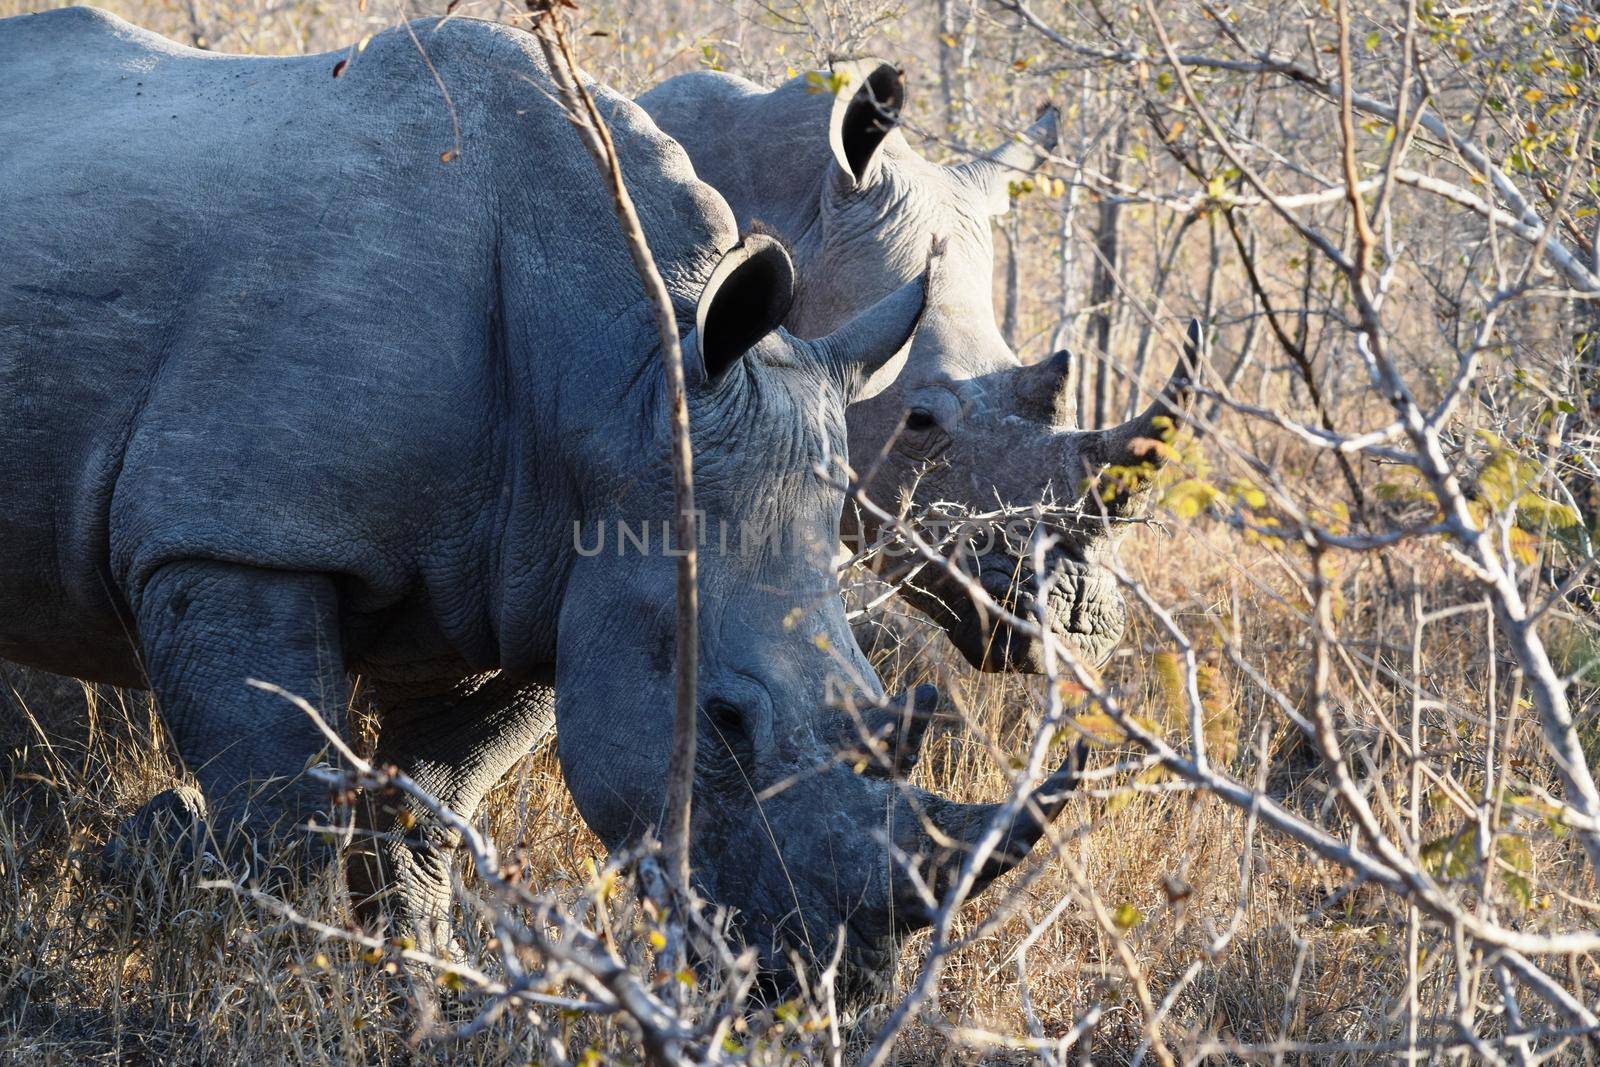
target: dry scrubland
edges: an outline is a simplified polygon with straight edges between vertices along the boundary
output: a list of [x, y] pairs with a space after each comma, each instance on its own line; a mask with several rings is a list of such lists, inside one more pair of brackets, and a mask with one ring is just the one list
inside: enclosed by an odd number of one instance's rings
[[[1083, 355], [1082, 422], [1120, 418], [1135, 380], [1154, 385], [1184, 318], [1200, 314], [1213, 328], [1203, 438], [1180, 440], [1150, 526], [1133, 531], [1120, 558], [1132, 584], [1130, 631], [1100, 680], [1062, 670], [1065, 699], [1097, 741], [1094, 781], [1058, 821], [1053, 851], [960, 912], [956, 939], [1000, 912], [998, 923], [954, 950], [890, 1054], [901, 1062], [1234, 1061], [1352, 1063], [1404, 1059], [1591, 1062], [1600, 1046], [1569, 1035], [1600, 1012], [1600, 898], [1587, 848], [1599, 814], [1581, 794], [1600, 744], [1600, 633], [1593, 601], [1597, 434], [1596, 304], [1579, 298], [1595, 271], [1597, 16], [1569, 4], [1359, 5], [1322, 4], [1116, 5], [707, 1], [585, 5], [578, 18], [586, 67], [628, 93], [704, 64], [771, 81], [835, 55], [883, 54], [908, 69], [910, 134], [933, 157], [954, 160], [1023, 125], [1046, 97], [1064, 107], [1058, 157], [996, 225], [996, 302], [1007, 334], [1028, 361], [1063, 343]], [[453, 978], [426, 989], [438, 1014], [399, 1011], [413, 991], [384, 955], [341, 944], [196, 882], [150, 855], [151, 886], [113, 889], [96, 876], [99, 848], [121, 816], [174, 780], [146, 699], [67, 685], [54, 692], [16, 674], [14, 700], [45, 721], [26, 724], [0, 814], [0, 1060], [34, 1063], [636, 1062], [641, 1052], [631, 1023], [546, 1009], [537, 1023], [512, 1012], [459, 1041], [427, 1036], [471, 1019], [482, 1001]], [[1041, 680], [974, 675], [913, 623], [883, 656], [886, 685], [936, 679], [965, 721], [934, 738], [917, 782], [965, 800], [1003, 798], [1049, 704]], [[479, 816], [508, 854], [637, 959], [648, 953], [650, 925], [624, 887], [588, 913], [603, 852], [573, 811], [551, 756], [531, 755]], [[108, 8], [188, 43], [263, 53], [333, 49], [393, 23], [402, 11], [386, 3], [107, 3]], [[806, 1000], [744, 1015], [718, 1048], [729, 1059], [814, 1061], [835, 1054], [827, 1007]], [[837, 1023], [844, 1061], [863, 1055], [926, 965], [928, 934], [909, 943], [885, 1006]], [[343, 926], [349, 912], [332, 885], [313, 885], [293, 899], [305, 916]], [[457, 926], [466, 959], [487, 959], [480, 913], [465, 905]], [[93, 728], [40, 736], [66, 704], [88, 708]], [[1434, 423], [1411, 423], [1384, 375], [1392, 368]], [[1219, 790], [1216, 773], [1272, 802], [1288, 823]], [[1462, 488], [1444, 482], [1411, 458], [1431, 442]], [[1363, 181], [1362, 227], [1340, 186], [1350, 174]], [[457, 11], [514, 20], [518, 11], [466, 0]], [[1292, 839], [1287, 823], [1325, 830], [1319, 851]], [[1575, 739], [1582, 756], [1563, 775], [1555, 753]], [[1358, 94], [1341, 122], [1340, 66]], [[1297, 202], [1267, 204], [1258, 181]], [[704, 980], [689, 1007], [715, 998]]]

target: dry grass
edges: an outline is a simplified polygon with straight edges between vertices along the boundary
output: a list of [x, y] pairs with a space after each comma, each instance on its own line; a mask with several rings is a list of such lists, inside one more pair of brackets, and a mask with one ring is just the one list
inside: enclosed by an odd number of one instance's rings
[[[1028, 1032], [1015, 953], [1027, 941], [1026, 990], [1044, 1035], [1061, 1036], [1094, 1003], [1103, 1008], [1089, 1045], [1097, 1062], [1131, 1062], [1147, 1032], [1143, 996], [1158, 1004], [1175, 989], [1163, 1033], [1182, 1059], [1245, 1057], [1229, 1044], [1347, 1045], [1344, 1051], [1279, 1049], [1281, 1063], [1367, 1063], [1391, 1058], [1372, 1047], [1404, 1037], [1407, 907], [1265, 828], [1246, 834], [1246, 813], [1152, 770], [1099, 777], [1058, 821], [1054, 850], [965, 909], [967, 929], [1001, 905], [1013, 909], [1000, 927], [951, 958], [934, 1002], [898, 1044], [899, 1062], [1029, 1062], [978, 1035]], [[136, 891], [99, 877], [99, 850], [121, 818], [176, 779], [146, 700], [74, 687], [10, 693], [0, 692], [42, 721], [22, 727], [0, 802], [0, 1061], [24, 1063], [526, 1063], [550, 1058], [549, 1033], [567, 1028], [572, 1060], [591, 1046], [618, 1063], [638, 1056], [622, 1023], [558, 1017], [542, 1028], [510, 1018], [459, 1044], [418, 1043], [406, 976], [195, 882], [159, 853], [144, 856], [154, 883]], [[1600, 911], [1579, 847], [1533, 815], [1503, 812], [1497, 889], [1489, 900], [1449, 867], [1466, 820], [1459, 801], [1483, 791], [1490, 712], [1499, 742], [1495, 766], [1512, 789], [1558, 788], [1504, 644], [1487, 632], [1480, 591], [1429, 540], [1333, 558], [1338, 651], [1330, 692], [1361, 788], [1399, 824], [1415, 798], [1424, 857], [1466, 905], [1521, 930], [1593, 929]], [[1304, 553], [1210, 520], [1165, 517], [1170, 529], [1134, 533], [1121, 559], [1196, 641], [1206, 673], [1211, 751], [1231, 773], [1347, 839], [1354, 835], [1314, 747], [1235, 664], [1243, 660], [1303, 713], [1310, 698], [1309, 564]], [[913, 119], [933, 127], [934, 14], [917, 6], [891, 24], [873, 20], [893, 4], [813, 3], [811, 25], [795, 29], [760, 5], [590, 5], [588, 25], [615, 29], [584, 57], [598, 76], [630, 92], [678, 70], [713, 61], [767, 80], [843, 46], [904, 57], [911, 67]], [[973, 675], [917, 628], [883, 664], [888, 689], [935, 679], [963, 721], [931, 741], [916, 783], [968, 800], [999, 798], [1044, 706], [1039, 680]], [[283, 52], [335, 48], [392, 23], [400, 10], [241, 0], [202, 5], [120, 0], [107, 7], [182, 41], [198, 35], [230, 51]], [[577, 816], [548, 754], [530, 756], [477, 816], [506, 851], [525, 857], [530, 881], [579, 897], [604, 853]], [[1269, 473], [1302, 508], [1325, 507], [1343, 493], [1335, 470], [1249, 419], [1223, 415], [1203, 451], [1216, 485]], [[1136, 714], [1179, 740], [1188, 728], [1173, 706], [1168, 635], [1139, 609], [1106, 677]], [[1422, 1039], [1454, 1042], [1459, 977], [1476, 1005], [1496, 1000], [1481, 955], [1454, 956], [1447, 932], [1424, 924], [1417, 976]], [[1023, 262], [1019, 348], [1037, 356], [1060, 307], [1040, 292], [1054, 271], [1058, 204], [1035, 196], [1018, 203], [1018, 248], [1042, 250]], [[1190, 245], [1166, 291], [1170, 310], [1210, 300], [1224, 336], [1239, 342], [1256, 314], [1236, 267], [1218, 272]], [[1329, 370], [1324, 383], [1340, 425], [1375, 426], [1387, 415], [1340, 352], [1337, 297], [1310, 310], [1312, 347]], [[1038, 46], [982, 28], [978, 106], [995, 116], [1031, 111], [1007, 73]], [[1299, 245], [1261, 223], [1265, 284], [1286, 314], [1331, 286], [1300, 286]], [[1535, 373], [1551, 368], [1570, 338], [1555, 313], [1512, 320], [1507, 361]], [[1234, 394], [1309, 419], [1301, 390], [1265, 342]], [[1128, 208], [1126, 283], [1144, 300], [1171, 215]], [[1559, 671], [1577, 671], [1600, 653], [1594, 616], [1555, 612], [1545, 629]], [[1428, 288], [1417, 283], [1393, 328], [1422, 379], [1439, 336]], [[739, 1039], [775, 1063], [785, 1048], [815, 1048], [793, 1018], [753, 1012]], [[1431, 773], [1415, 795], [1397, 741], [1411, 717], [1411, 685], [1426, 695], [1421, 737]], [[1591, 759], [1600, 751], [1600, 665], [1579, 676], [1569, 692]], [[1101, 118], [1131, 113], [1110, 76], [1074, 117], [1078, 134], [1109, 140]], [[342, 926], [351, 916], [333, 880], [299, 888], [293, 900], [309, 916]], [[1600, 999], [1600, 972], [1588, 956], [1545, 962], [1587, 1004]], [[1103, 739], [1095, 768], [1134, 758], [1088, 707], [1082, 720]], [[1418, 667], [1412, 666], [1413, 609], [1467, 608], [1424, 629]], [[487, 938], [476, 912], [460, 912], [455, 934], [470, 956]], [[610, 903], [620, 944], [639, 923], [625, 892]], [[904, 990], [922, 963], [924, 938], [908, 944], [895, 983]], [[860, 1050], [883, 1019], [879, 1008], [845, 1035]], [[1588, 1062], [1593, 1046], [1554, 1045], [1554, 1062]], [[1127, 180], [1164, 190], [1175, 180], [1152, 166]], [[1114, 349], [1138, 335], [1138, 316], [1122, 314]], [[1525, 1023], [1554, 1023], [1535, 999], [1523, 996]], [[447, 989], [435, 990], [449, 1019], [469, 1006]], [[1487, 1038], [1506, 1026], [1488, 1007], [1475, 1020]], [[1078, 74], [1068, 70], [1050, 84], [1071, 98]], [[0, 0], [0, 15], [38, 7], [34, 0]], [[1474, 407], [1461, 431], [1497, 424]], [[1400, 200], [1429, 229], [1429, 205]], [[1075, 237], [1086, 247], [1091, 212], [1082, 211]], [[459, 10], [491, 16], [501, 9], [465, 2]], [[1234, 922], [1225, 952], [1207, 949]], [[987, 142], [990, 130], [953, 132]], [[1277, 115], [1293, 136], [1311, 135]]]
[[[1030, 932], [1029, 991], [1046, 1033], [1059, 1034], [1092, 1002], [1105, 1007], [1092, 1047], [1101, 1062], [1127, 1062], [1145, 1032], [1134, 981], [1144, 981], [1158, 1002], [1188, 966], [1204, 964], [1167, 1016], [1169, 1041], [1199, 1051], [1205, 1041], [1380, 1042], [1396, 1038], [1403, 982], [1404, 909], [1373, 889], [1344, 892], [1345, 874], [1259, 829], [1247, 847], [1242, 813], [1209, 796], [1163, 789], [1172, 782], [1148, 773], [1107, 779], [1071, 805], [1058, 826], [1059, 853], [1020, 891], [1016, 875], [972, 906], [964, 920], [976, 921], [1006, 896], [1015, 911], [995, 933], [957, 953], [940, 982], [938, 1006], [902, 1040], [901, 1062], [1009, 1062], [1013, 1054], [965, 1048], [955, 1030], [1024, 1033], [1013, 955]], [[385, 1063], [442, 1058], [452, 1063], [521, 1063], [544, 1057], [535, 1028], [508, 1022], [448, 1049], [411, 1045], [416, 1018], [401, 1008], [405, 979], [217, 892], [196, 889], [158, 854], [146, 857], [158, 888], [136, 892], [101, 880], [98, 851], [119, 818], [175, 779], [142, 699], [117, 707], [92, 690], [84, 702], [103, 725], [91, 742], [29, 747], [0, 807], [0, 1059], [31, 1063]], [[1184, 604], [1194, 629], [1241, 620], [1236, 646], [1287, 692], [1304, 683], [1293, 580], [1271, 577], [1275, 551], [1204, 531], [1172, 538], [1140, 537], [1126, 556], [1168, 603]], [[918, 772], [919, 784], [971, 799], [999, 797], [1008, 787], [1004, 757], [1021, 749], [1039, 705], [1038, 682], [972, 675], [950, 661], [923, 657], [922, 676], [940, 675], [970, 726], [935, 738]], [[581, 887], [603, 852], [576, 815], [549, 754], [532, 755], [491, 797], [479, 819], [508, 852], [521, 852], [536, 885]], [[1271, 760], [1269, 791], [1302, 811], [1326, 810], [1320, 776], [1303, 744], [1223, 666], [1230, 698], [1216, 709], [1235, 773], [1248, 781], [1261, 769], [1253, 738], [1264, 737]], [[1583, 925], [1589, 920], [1560, 894], [1590, 895], [1575, 846], [1545, 840], [1522, 866], [1534, 890], [1523, 920], [1529, 928]], [[1426, 683], [1448, 703], [1472, 708], [1485, 688], [1478, 642], [1467, 625], [1432, 629]], [[1165, 722], [1169, 701], [1154, 657], [1165, 645], [1141, 622], [1107, 672], [1144, 716]], [[1351, 649], [1399, 649], [1410, 631], [1399, 604], [1373, 601], [1353, 574], [1344, 624]], [[344, 925], [350, 913], [337, 885], [322, 883], [300, 888], [297, 905], [312, 917]], [[577, 1025], [575, 1049], [593, 1046], [627, 1058], [627, 1031], [586, 1021]], [[1208, 960], [1204, 948], [1238, 908], [1238, 932], [1226, 954]], [[457, 916], [457, 937], [470, 955], [487, 937], [475, 914]], [[1430, 840], [1460, 828], [1447, 804], [1427, 808]], [[1447, 961], [1424, 975], [1423, 1003], [1454, 979]], [[1384, 786], [1403, 796], [1399, 772], [1373, 742]], [[903, 988], [922, 961], [918, 939], [906, 951], [898, 980]], [[1440, 736], [1472, 730], [1465, 719], [1440, 723]], [[859, 1021], [857, 1040], [869, 1038], [880, 1015]], [[747, 1024], [755, 1031], [783, 1025], [759, 1014]], [[1367, 1062], [1355, 1052], [1314, 1061]], [[1096, 765], [1108, 765], [1119, 750], [1108, 745]], [[1117, 952], [1124, 938], [1136, 973]], [[1097, 922], [1096, 907], [1124, 921]], [[1435, 583], [1430, 599], [1451, 594]]]

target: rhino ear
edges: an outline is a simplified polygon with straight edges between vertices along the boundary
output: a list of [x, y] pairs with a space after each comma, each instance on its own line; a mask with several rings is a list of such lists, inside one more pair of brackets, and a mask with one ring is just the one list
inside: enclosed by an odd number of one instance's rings
[[705, 381], [715, 382], [759, 341], [780, 326], [793, 302], [795, 278], [790, 256], [778, 241], [760, 234], [751, 234], [725, 255], [714, 270], [701, 295], [696, 312], [696, 348]]
[[986, 196], [990, 215], [1004, 214], [1009, 208], [1011, 184], [1033, 173], [1046, 161], [1058, 142], [1058, 110], [1053, 106], [1046, 106], [1019, 139], [1013, 139], [989, 152], [984, 156], [954, 167], [955, 172], [974, 185]]
[[926, 274], [907, 283], [830, 334], [814, 342], [829, 376], [840, 386], [847, 404], [871, 398], [894, 381], [904, 367], [913, 335], [923, 313], [931, 278]]
[[829, 142], [839, 168], [851, 177], [854, 187], [866, 184], [875, 172], [879, 151], [884, 141], [897, 125], [904, 102], [904, 73], [893, 65], [875, 59], [836, 64], [833, 69], [835, 77], [844, 79], [835, 99], [829, 124]]

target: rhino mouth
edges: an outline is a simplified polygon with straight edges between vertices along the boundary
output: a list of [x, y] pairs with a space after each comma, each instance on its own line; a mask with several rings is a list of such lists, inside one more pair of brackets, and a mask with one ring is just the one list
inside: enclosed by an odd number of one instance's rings
[[[1051, 632], [1087, 664], [1098, 667], [1108, 659], [1122, 637], [1126, 622], [1125, 608], [1114, 577], [1104, 568], [1059, 556], [1050, 561], [1055, 573], [1044, 610]], [[987, 672], [1044, 673], [1043, 643], [976, 606], [959, 582], [942, 573], [907, 595], [915, 605], [926, 612], [946, 630], [953, 644], [974, 668]], [[991, 597], [1018, 616], [1037, 619], [1037, 583], [1031, 568], [1006, 555], [983, 558], [978, 581]]]

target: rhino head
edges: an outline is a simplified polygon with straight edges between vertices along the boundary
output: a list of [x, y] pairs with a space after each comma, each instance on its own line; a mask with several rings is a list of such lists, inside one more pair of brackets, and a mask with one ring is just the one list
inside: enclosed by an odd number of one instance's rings
[[[988, 218], [1008, 211], [1013, 184], [1037, 168], [1056, 143], [1056, 113], [1047, 109], [1021, 138], [953, 167], [932, 163], [913, 150], [896, 127], [904, 101], [904, 78], [889, 64], [868, 61], [836, 68], [846, 84], [829, 111], [828, 141], [832, 159], [821, 197], [815, 257], [827, 269], [802, 270], [806, 283], [790, 321], [801, 334], [824, 330], [918, 269], [916, 250], [939, 237], [947, 248], [930, 283], [927, 308], [900, 374], [874, 397], [857, 402], [849, 412], [850, 453], [872, 499], [890, 505], [902, 500], [979, 512], [1043, 502], [1058, 505], [1048, 531], [1056, 536], [1047, 563], [1056, 573], [1043, 613], [1052, 631], [1092, 665], [1105, 662], [1121, 638], [1125, 615], [1118, 588], [1103, 564], [1147, 494], [1143, 490], [1166, 453], [1152, 444], [1169, 435], [1186, 410], [1198, 361], [1198, 337], [1191, 337], [1166, 387], [1142, 414], [1119, 426], [1098, 430], [1076, 429], [1072, 357], [1064, 351], [1036, 365], [1022, 366], [996, 326], [992, 304], [994, 251]], [[980, 670], [1042, 670], [1038, 641], [987, 614], [948, 573], [924, 569], [903, 587], [905, 598], [939, 624], [968, 661]], [[965, 564], [989, 594], [1028, 619], [1037, 615], [1028, 531], [1012, 528], [965, 547]], [[870, 543], [881, 533], [873, 517], [852, 512], [845, 518], [846, 533]], [[1119, 475], [1113, 489], [1099, 477], [1109, 470]]]
[[[801, 282], [785, 324], [804, 338], [824, 335], [921, 273], [930, 240], [945, 243], [922, 320], [906, 357], [875, 397], [858, 399], [848, 410], [849, 453], [871, 499], [892, 511], [903, 500], [980, 512], [1047, 501], [1083, 512], [1082, 520], [1052, 524], [1060, 540], [1049, 561], [1060, 572], [1045, 609], [1053, 631], [1089, 662], [1102, 663], [1120, 640], [1125, 613], [1114, 583], [1101, 564], [1142, 499], [1136, 485], [1123, 484], [1112, 500], [1085, 491], [1108, 468], [1139, 468], [1146, 481], [1163, 454], [1141, 442], [1160, 437], [1185, 410], [1194, 363], [1185, 359], [1149, 411], [1121, 426], [1089, 432], [1075, 428], [1071, 358], [1064, 354], [1024, 367], [997, 329], [993, 307], [994, 251], [989, 219], [1008, 210], [1012, 184], [1039, 167], [1056, 143], [1056, 113], [1047, 109], [1022, 136], [976, 159], [952, 167], [931, 162], [912, 149], [898, 127], [905, 96], [904, 77], [893, 65], [871, 60], [835, 65], [833, 81], [805, 74], [769, 92], [729, 76], [698, 73], [671, 80], [640, 98], [661, 125], [688, 149], [700, 175], [725, 195], [745, 228], [769, 228], [791, 243]], [[983, 670], [1040, 670], [1039, 647], [974, 604], [956, 581], [925, 569], [905, 592], [911, 603], [938, 622], [970, 663]], [[967, 561], [989, 591], [1031, 618], [1034, 588], [1026, 536], [1015, 536]], [[843, 519], [846, 544], [871, 543], [880, 532], [876, 521], [851, 509]]]
[[[882, 705], [882, 688], [852, 637], [831, 567], [844, 492], [816, 473], [845, 450], [844, 405], [868, 391], [870, 378], [902, 351], [923, 310], [927, 286], [918, 276], [830, 335], [804, 341], [779, 328], [795, 294], [791, 260], [779, 243], [755, 234], [726, 255], [710, 277], [684, 342], [700, 535], [699, 745], [692, 832], [693, 868], [707, 898], [732, 909], [742, 936], [759, 950], [767, 974], [784, 972], [791, 951], [825, 962], [842, 930], [844, 957], [861, 972], [874, 971], [890, 958], [897, 937], [929, 920], [889, 847], [926, 862], [936, 883], [984, 828], [994, 809], [929, 795], [840, 757], [839, 700]], [[575, 453], [568, 473], [588, 512], [628, 524], [632, 536], [613, 540], [585, 530], [568, 575], [557, 636], [557, 739], [564, 777], [584, 819], [611, 848], [623, 846], [662, 821], [673, 726], [676, 557], [658, 540], [640, 545], [640, 530], [661, 532], [674, 512], [665, 385], [654, 363], [623, 394], [596, 405], [589, 446]], [[1041, 811], [1018, 817], [980, 883], [1020, 860], [1059, 804], [1057, 779]]]
[[[911, 496], [932, 503], [918, 517], [937, 534], [959, 529], [971, 512], [1034, 502], [1046, 504], [1037, 521], [1011, 517], [978, 527], [944, 549], [997, 601], [1025, 619], [1037, 619], [1041, 608], [1051, 631], [1087, 663], [1098, 666], [1110, 656], [1123, 634], [1125, 611], [1117, 584], [1104, 563], [1145, 503], [1152, 477], [1168, 453], [1163, 444], [1183, 416], [1199, 362], [1200, 335], [1194, 325], [1168, 383], [1139, 416], [1101, 431], [1071, 428], [1072, 358], [1063, 351], [1040, 363], [971, 373], [904, 373], [884, 392], [851, 408], [851, 455], [864, 457], [867, 496], [880, 502]], [[940, 625], [969, 662], [980, 670], [1041, 672], [1043, 665], [1040, 641], [975, 604], [958, 578], [947, 570], [919, 567], [900, 586], [903, 597]], [[1036, 604], [1038, 584], [1030, 546], [1038, 524], [1053, 537], [1045, 561], [1052, 574], [1045, 603]], [[854, 533], [869, 545], [883, 533], [874, 514], [856, 512]], [[894, 565], [906, 552], [875, 557], [888, 577], [910, 569]], [[939, 317], [931, 309], [925, 318], [936, 334]], [[946, 283], [935, 277], [931, 289], [937, 295]]]

